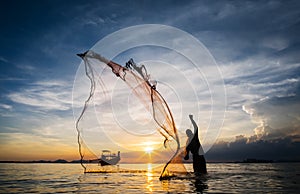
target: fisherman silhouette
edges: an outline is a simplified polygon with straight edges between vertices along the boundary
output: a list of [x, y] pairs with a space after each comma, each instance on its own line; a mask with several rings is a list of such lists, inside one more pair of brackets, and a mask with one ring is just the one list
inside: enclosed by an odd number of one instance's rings
[[186, 130], [186, 134], [188, 137], [187, 143], [186, 146], [186, 153], [184, 159], [187, 160], [189, 159], [189, 152], [193, 153], [192, 154], [193, 160], [193, 165], [194, 173], [197, 174], [206, 174], [207, 172], [206, 165], [206, 161], [204, 157], [204, 152], [199, 140], [198, 135], [198, 127], [194, 120], [193, 119], [193, 115], [189, 115], [189, 117], [193, 125], [194, 129], [194, 133], [189, 129]]

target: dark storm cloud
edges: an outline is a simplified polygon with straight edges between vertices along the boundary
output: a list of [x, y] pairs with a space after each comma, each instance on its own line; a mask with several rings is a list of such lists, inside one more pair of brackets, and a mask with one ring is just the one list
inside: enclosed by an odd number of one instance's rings
[[244, 109], [247, 113], [251, 115], [253, 122], [257, 123], [258, 125], [254, 130], [257, 136], [263, 139], [271, 139], [283, 137], [288, 136], [300, 136], [300, 124], [299, 120], [300, 116], [300, 106], [299, 91], [296, 93], [290, 96], [268, 98], [264, 100], [260, 101], [244, 107]]
[[[296, 136], [277, 138], [279, 139], [267, 140], [258, 140], [249, 142], [250, 139], [242, 135], [241, 136], [237, 136], [235, 141], [231, 142], [220, 142], [214, 145], [206, 154], [207, 160], [210, 161], [242, 161], [248, 159], [272, 160], [277, 161], [283, 160], [284, 161], [293, 161], [300, 160], [300, 141], [294, 141], [295, 137]], [[300, 140], [300, 136], [297, 136], [297, 139]]]

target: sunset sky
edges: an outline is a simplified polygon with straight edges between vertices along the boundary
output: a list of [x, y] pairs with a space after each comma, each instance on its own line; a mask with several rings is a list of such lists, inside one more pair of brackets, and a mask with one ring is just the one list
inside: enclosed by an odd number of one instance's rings
[[[73, 115], [73, 100], [72, 95], [74, 81], [81, 59], [75, 55], [93, 47], [99, 40], [112, 33], [131, 26], [145, 24], [161, 24], [175, 27], [190, 34], [199, 40], [209, 51], [218, 65], [226, 91], [226, 109], [224, 122], [214, 146], [207, 154], [214, 160], [232, 160], [250, 156], [262, 158], [300, 160], [300, 84], [300, 4], [297, 0], [291, 1], [178, 1], [62, 1], [55, 0], [43, 1], [11, 1], [1, 1], [0, 13], [1, 17], [0, 44], [0, 85], [1, 89], [0, 114], [0, 160], [30, 160], [63, 158], [69, 160], [78, 159], [77, 135]], [[125, 63], [130, 52], [116, 59], [118, 63]], [[150, 61], [156, 53], [147, 53]], [[206, 119], [196, 118], [200, 125]], [[203, 99], [203, 115], [207, 114], [204, 104]], [[141, 151], [150, 146], [146, 143]], [[180, 86], [180, 90], [185, 91], [185, 86]], [[137, 62], [141, 55], [137, 55]], [[171, 80], [166, 78], [165, 83]]]

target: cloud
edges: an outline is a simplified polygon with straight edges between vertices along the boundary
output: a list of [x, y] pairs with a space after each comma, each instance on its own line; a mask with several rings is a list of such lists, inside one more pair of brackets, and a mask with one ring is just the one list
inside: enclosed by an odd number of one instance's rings
[[267, 160], [283, 160], [287, 161], [300, 160], [300, 136], [297, 136], [298, 142], [293, 140], [297, 137], [295, 136], [290, 136], [278, 138], [270, 140], [257, 140], [255, 137], [256, 141], [248, 141], [253, 137], [249, 138], [242, 135], [238, 135], [235, 140], [230, 142], [222, 141], [217, 143], [206, 153], [206, 157], [208, 161], [242, 161], [248, 158], [260, 159]]
[[0, 103], [0, 107], [1, 109], [12, 110], [12, 106], [10, 105]]
[[300, 135], [300, 112], [299, 114], [300, 105], [299, 96], [295, 95], [291, 96], [278, 97], [266, 98], [260, 101], [243, 106], [243, 110], [250, 115], [253, 123], [257, 124], [257, 126], [254, 130], [255, 134], [258, 139], [271, 139], [280, 138], [288, 136], [293, 137], [291, 136], [296, 136]]
[[[210, 50], [219, 62], [230, 62], [248, 59], [258, 55], [265, 56], [294, 46], [294, 44], [300, 40], [297, 36], [299, 30], [299, 23], [296, 18], [299, 13], [298, 4], [296, 1], [293, 7], [292, 4], [286, 4], [282, 2], [269, 1], [265, 2], [255, 2], [221, 1], [210, 3], [202, 4], [197, 1], [188, 5], [189, 11], [184, 14], [179, 14], [181, 27], [193, 32]], [[182, 16], [186, 14], [186, 18]], [[196, 17], [198, 21], [196, 22]], [[292, 59], [296, 57], [295, 55]]]
[[287, 56], [273, 55], [257, 55], [247, 59], [242, 59], [220, 64], [226, 86], [228, 104], [225, 122], [221, 137], [226, 138], [235, 134], [239, 131], [248, 138], [252, 139], [251, 141], [281, 138], [288, 136], [292, 138], [299, 133], [300, 126], [298, 108], [299, 110], [299, 63], [294, 60], [293, 62], [285, 60], [285, 58], [296, 59], [293, 53], [286, 52]]
[[5, 58], [1, 56], [0, 57], [0, 61], [5, 63], [9, 63], [9, 61]]
[[22, 70], [29, 71], [33, 71], [37, 69], [33, 66], [31, 65], [30, 65], [17, 65], [18, 68]]
[[[9, 122], [14, 123], [7, 125], [6, 121], [2, 123], [0, 130], [0, 145], [1, 149], [5, 150], [9, 150], [9, 146], [14, 151], [10, 152], [1, 152], [6, 154], [0, 154], [0, 158], [22, 158], [21, 155], [27, 158], [32, 157], [31, 151], [37, 155], [32, 158], [41, 159], [40, 156], [45, 156], [51, 152], [51, 157], [55, 157], [55, 150], [60, 150], [60, 153], [67, 152], [69, 151], [62, 149], [68, 147], [73, 149], [72, 154], [75, 155], [77, 154], [77, 150], [76, 131], [74, 126], [74, 122], [73, 118], [71, 114], [64, 114], [63, 116], [59, 116], [56, 114], [49, 113], [45, 114], [36, 114], [32, 113], [30, 114], [26, 114], [16, 115], [12, 118], [8, 118]], [[12, 153], [18, 153], [19, 152], [20, 154], [15, 155]], [[21, 154], [20, 150], [23, 150]], [[36, 145], [37, 147], [33, 146]]]
[[271, 36], [264, 38], [263, 43], [262, 41], [262, 45], [268, 48], [274, 49], [278, 51], [282, 50], [288, 47], [289, 45], [289, 40], [287, 38], [283, 38], [279, 36], [280, 37], [269, 37]]
[[46, 80], [42, 81], [39, 81], [17, 92], [8, 93], [7, 98], [14, 102], [21, 104], [38, 108], [43, 111], [56, 110], [70, 110], [72, 105], [71, 96], [71, 86], [67, 83], [63, 81], [55, 80]]
[[5, 118], [10, 117], [14, 117], [13, 110], [14, 110], [12, 105], [1, 103], [0, 104], [0, 117], [7, 117]]

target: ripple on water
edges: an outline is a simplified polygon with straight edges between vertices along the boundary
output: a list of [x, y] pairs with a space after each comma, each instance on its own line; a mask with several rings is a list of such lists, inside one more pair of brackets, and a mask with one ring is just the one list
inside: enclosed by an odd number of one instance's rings
[[80, 165], [72, 164], [0, 164], [0, 193], [69, 193], [73, 192], [80, 193], [173, 193], [196, 193], [198, 192], [211, 193], [297, 193], [300, 189], [300, 163], [294, 163], [292, 164], [207, 164], [209, 173], [205, 176], [197, 177], [192, 176], [186, 177], [179, 177], [168, 180], [159, 181], [159, 172], [139, 172], [131, 173], [127, 172], [121, 173], [101, 173], [83, 174]]

